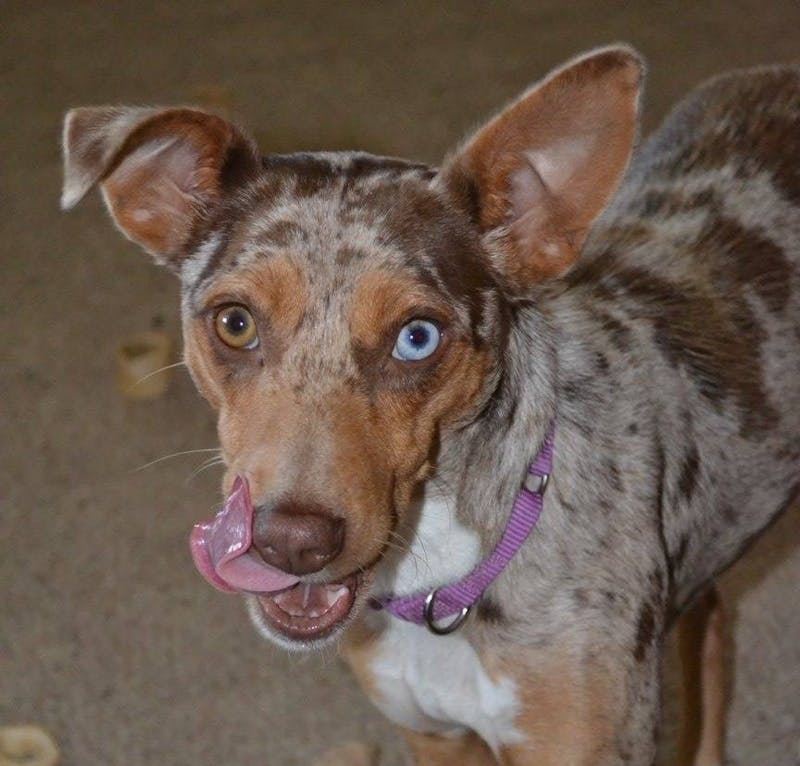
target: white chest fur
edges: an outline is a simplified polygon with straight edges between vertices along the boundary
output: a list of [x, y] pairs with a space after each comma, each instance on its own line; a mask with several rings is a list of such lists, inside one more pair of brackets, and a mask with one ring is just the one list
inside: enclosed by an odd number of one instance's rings
[[515, 687], [509, 678], [492, 681], [482, 666], [479, 656], [466, 638], [457, 633], [445, 637], [433, 635], [422, 627], [392, 618], [382, 634], [370, 668], [379, 695], [375, 702], [385, 715], [396, 724], [420, 732], [456, 735], [470, 729], [476, 731], [496, 752], [501, 745], [521, 742], [522, 737], [513, 724], [520, 710]]
[[[381, 613], [370, 619], [381, 632], [369, 668], [378, 692], [377, 706], [395, 723], [415, 731], [455, 735], [469, 729], [474, 730], [496, 751], [501, 745], [519, 742], [522, 737], [513, 725], [520, 706], [512, 679], [492, 680], [486, 672], [475, 649], [460, 632], [438, 637], [425, 628]], [[433, 497], [424, 502], [410, 553], [379, 574], [380, 591], [404, 595], [454, 581], [469, 572], [480, 559], [480, 540], [477, 534], [459, 523], [447, 501]]]

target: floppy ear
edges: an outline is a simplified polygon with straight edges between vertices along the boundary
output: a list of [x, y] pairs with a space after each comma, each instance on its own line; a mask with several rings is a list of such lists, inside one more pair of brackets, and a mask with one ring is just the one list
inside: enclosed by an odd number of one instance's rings
[[626, 47], [612, 47], [587, 54], [566, 64], [528, 91], [484, 126], [444, 165], [439, 178], [476, 218], [481, 229], [499, 244], [502, 262], [497, 264], [515, 289], [522, 290], [541, 280], [563, 274], [578, 256], [591, 225], [609, 202], [619, 184], [627, 166], [637, 132], [637, 115], [643, 64], [637, 53]]
[[64, 162], [64, 184], [61, 202], [63, 209], [75, 206], [95, 184], [100, 183], [103, 196], [112, 218], [125, 235], [142, 246], [159, 261], [176, 269], [190, 244], [202, 233], [202, 226], [226, 193], [256, 174], [260, 166], [259, 153], [254, 143], [231, 124], [213, 115], [187, 108], [157, 109], [122, 107], [87, 107], [72, 110], [66, 115], [63, 138]]

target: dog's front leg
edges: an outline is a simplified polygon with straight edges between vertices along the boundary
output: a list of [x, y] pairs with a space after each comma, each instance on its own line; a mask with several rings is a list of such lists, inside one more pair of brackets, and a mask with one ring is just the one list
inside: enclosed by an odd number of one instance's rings
[[486, 659], [493, 673], [509, 675], [513, 668], [520, 700], [520, 711], [515, 722], [520, 741], [502, 746], [499, 761], [505, 766], [616, 766], [623, 764], [650, 766], [654, 761], [656, 750], [655, 738], [660, 705], [660, 680], [658, 652], [654, 645], [649, 651], [630, 654], [618, 647], [597, 645], [590, 652], [565, 648], [525, 649]]
[[[415, 732], [400, 728], [411, 748], [416, 766], [439, 766], [444, 763], [470, 766], [565, 766], [620, 766], [624, 764], [651, 766], [655, 756], [655, 736], [660, 702], [659, 656], [660, 644], [655, 626], [634, 648], [592, 642], [588, 647], [577, 640], [543, 648], [511, 647], [501, 652], [489, 649], [480, 652], [480, 660], [488, 678], [498, 682], [509, 681], [514, 689], [516, 715], [504, 723], [502, 737], [497, 738], [498, 759], [494, 757], [489, 746], [467, 728], [461, 736]], [[377, 649], [372, 635], [354, 629], [343, 653], [368, 696], [383, 709], [386, 701], [372, 671]]]
[[[413, 730], [406, 725], [401, 725], [402, 717], [393, 716], [387, 709], [386, 688], [382, 689], [374, 665], [380, 651], [380, 635], [367, 628], [363, 622], [358, 622], [351, 629], [340, 647], [342, 657], [347, 662], [366, 695], [393, 720], [399, 732], [407, 742], [413, 765], [418, 766], [497, 766], [498, 762], [493, 755], [491, 749], [481, 737], [467, 727], [461, 728], [456, 721], [452, 721], [452, 730], [444, 734]], [[404, 695], [401, 687], [396, 703], [402, 708], [404, 704]], [[422, 639], [428, 635], [421, 631]]]
[[477, 734], [470, 732], [460, 736], [452, 737], [434, 734], [423, 734], [400, 728], [401, 732], [409, 746], [415, 766], [479, 766], [497, 766], [497, 762], [488, 746]]
[[312, 766], [378, 766], [380, 758], [379, 748], [371, 744], [360, 742], [350, 742], [335, 747], [327, 751], [314, 762]]
[[597, 663], [547, 652], [526, 650], [503, 658], [489, 657], [486, 664], [498, 675], [509, 676], [511, 667], [515, 669], [521, 707], [516, 722], [518, 743], [501, 746], [497, 759], [486, 743], [474, 731], [454, 737], [400, 730], [411, 749], [415, 766], [564, 766], [617, 766], [626, 765], [650, 766], [656, 757], [655, 735], [659, 709], [659, 672], [656, 652], [631, 664], [621, 653], [617, 655], [617, 664], [610, 661], [610, 651]]

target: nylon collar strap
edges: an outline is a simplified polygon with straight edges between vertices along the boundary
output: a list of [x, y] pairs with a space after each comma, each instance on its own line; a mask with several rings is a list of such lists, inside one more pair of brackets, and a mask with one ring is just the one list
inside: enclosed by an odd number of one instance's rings
[[[528, 472], [516, 498], [513, 509], [501, 538], [489, 556], [482, 561], [467, 575], [457, 582], [428, 591], [401, 597], [391, 597], [371, 600], [371, 606], [376, 609], [384, 609], [395, 617], [421, 625], [425, 625], [434, 633], [440, 635], [451, 633], [463, 624], [470, 611], [486, 590], [505, 568], [524, 543], [537, 523], [543, 507], [543, 497], [552, 471], [554, 428], [551, 427], [538, 453], [529, 466]], [[450, 622], [442, 626], [440, 620], [455, 618]]]

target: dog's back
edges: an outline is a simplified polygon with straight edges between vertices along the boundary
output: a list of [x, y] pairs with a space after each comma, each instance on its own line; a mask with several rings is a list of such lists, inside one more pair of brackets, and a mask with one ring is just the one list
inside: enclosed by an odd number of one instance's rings
[[800, 487], [800, 67], [774, 67], [734, 73], [712, 80], [685, 100], [638, 153], [617, 200], [596, 229], [582, 261], [569, 277], [571, 287], [603, 326], [609, 360], [640, 368], [639, 382], [649, 389], [632, 396], [627, 408], [653, 416], [666, 468], [662, 495], [665, 543], [672, 558], [677, 605], [736, 556], [745, 543], [791, 502]]

